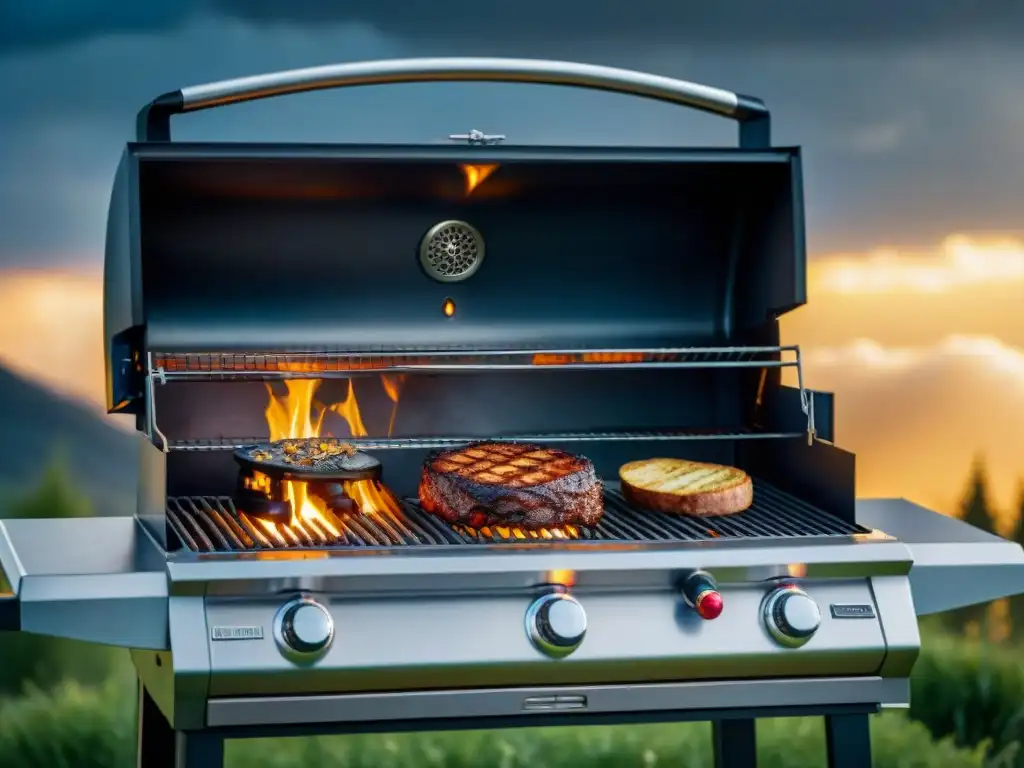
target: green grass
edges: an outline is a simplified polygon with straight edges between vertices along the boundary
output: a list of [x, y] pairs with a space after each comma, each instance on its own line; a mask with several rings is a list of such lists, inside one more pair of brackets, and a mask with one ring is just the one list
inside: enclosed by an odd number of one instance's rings
[[[912, 681], [911, 716], [924, 723], [935, 736], [951, 735], [958, 744], [973, 745], [989, 739], [995, 752], [1006, 754], [1016, 749], [1016, 744], [1024, 744], [1024, 654], [1019, 646], [998, 647], [937, 634], [925, 636], [922, 653], [914, 669]], [[1023, 753], [1007, 765], [1024, 766]]]
[[[669, 766], [680, 768], [709, 768], [713, 765], [708, 724], [673, 724], [669, 725], [513, 730], [504, 731], [260, 740], [229, 742], [227, 752], [228, 768], [482, 768], [613, 768]], [[135, 741], [131, 685], [121, 675], [94, 689], [69, 681], [48, 694], [35, 690], [0, 704], [0, 768], [128, 768], [132, 765]], [[876, 768], [992, 768], [984, 759], [984, 744], [970, 751], [955, 747], [950, 739], [934, 742], [924, 725], [910, 721], [901, 713], [887, 713], [873, 717], [872, 732]], [[809, 768], [824, 761], [823, 727], [819, 718], [762, 721], [759, 725], [760, 766], [764, 768]]]

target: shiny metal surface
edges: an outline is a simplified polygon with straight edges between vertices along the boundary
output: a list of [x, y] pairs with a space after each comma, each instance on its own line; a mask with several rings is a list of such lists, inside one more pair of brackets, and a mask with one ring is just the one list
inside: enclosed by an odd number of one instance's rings
[[1024, 551], [1021, 546], [975, 528], [961, 521], [924, 508], [903, 499], [858, 500], [856, 515], [858, 523], [899, 538], [906, 545], [914, 564], [909, 576], [917, 615], [927, 615], [1024, 593]]
[[0, 564], [20, 605], [20, 630], [116, 646], [161, 649], [168, 648], [167, 579], [163, 554], [134, 518], [85, 518], [81, 519], [17, 519], [0, 521]]
[[529, 606], [525, 618], [526, 632], [532, 643], [539, 651], [552, 658], [565, 658], [579, 648], [583, 641], [587, 630], [587, 618], [583, 607], [575, 598], [566, 594], [552, 593], [540, 597]]
[[[275, 594], [247, 599], [206, 597], [206, 620], [209, 625], [267, 627], [264, 640], [211, 642], [204, 631], [201, 636], [208, 646], [213, 670], [209, 696], [278, 695], [530, 685], [584, 685], [626, 680], [641, 682], [809, 676], [876, 675], [886, 655], [882, 616], [873, 621], [844, 622], [825, 618], [813, 644], [783, 653], [762, 628], [759, 604], [774, 584], [719, 585], [731, 609], [713, 622], [699, 619], [670, 584], [660, 589], [618, 590], [572, 587], [572, 594], [586, 609], [586, 640], [569, 656], [556, 660], [540, 653], [524, 627], [524, 616], [537, 595], [537, 588], [456, 593], [434, 593], [427, 581], [417, 591], [398, 595], [341, 591], [315, 594], [316, 599], [329, 605], [335, 621], [358, 631], [340, 633], [314, 667], [299, 667], [283, 656], [268, 635], [283, 596]], [[815, 592], [825, 601], [872, 602], [867, 579], [815, 582]]]
[[911, 608], [914, 604], [909, 580], [905, 577], [877, 576], [870, 579], [871, 590], [874, 597], [876, 614], [882, 616], [882, 626], [888, 652], [879, 673], [882, 677], [905, 677], [909, 675], [920, 652], [921, 641], [916, 612]]
[[322, 656], [329, 648], [334, 638], [334, 622], [328, 610], [314, 599], [304, 596], [289, 601], [281, 606], [274, 618], [273, 625], [273, 635], [279, 649], [286, 658], [298, 664], [312, 663]]
[[207, 721], [211, 727], [224, 726], [343, 722], [374, 720], [394, 721], [424, 719], [493, 717], [520, 715], [524, 718], [549, 711], [530, 703], [554, 698], [573, 702], [562, 711], [605, 713], [667, 710], [766, 709], [795, 706], [826, 706], [832, 704], [880, 704], [884, 706], [903, 706], [909, 701], [909, 685], [907, 679], [887, 679], [868, 676], [860, 678], [790, 679], [747, 681], [685, 682], [553, 688], [529, 688], [317, 696], [216, 698], [208, 702]]
[[821, 614], [814, 600], [804, 590], [788, 585], [774, 590], [767, 595], [762, 606], [762, 619], [766, 628], [773, 639], [783, 647], [798, 648], [809, 642], [821, 624]]
[[192, 111], [286, 94], [315, 90], [375, 84], [446, 81], [518, 82], [569, 86], [618, 92], [665, 101], [729, 117], [736, 117], [740, 111], [740, 101], [737, 95], [726, 90], [635, 71], [570, 62], [520, 59], [480, 58], [423, 58], [347, 63], [277, 72], [181, 88], [184, 111]]
[[473, 146], [490, 146], [498, 144], [504, 141], [507, 137], [502, 134], [488, 134], [477, 129], [472, 129], [466, 134], [450, 134], [448, 138], [452, 141], [461, 141]]
[[535, 589], [549, 583], [550, 572], [574, 571], [577, 586], [618, 591], [641, 589], [673, 589], [685, 573], [702, 567], [713, 574], [720, 585], [784, 578], [797, 571], [807, 578], [857, 578], [907, 574], [911, 566], [905, 547], [897, 542], [865, 543], [817, 541], [813, 543], [768, 545], [758, 542], [700, 542], [662, 546], [608, 542], [595, 546], [540, 547], [507, 545], [437, 549], [400, 549], [352, 551], [314, 550], [297, 557], [293, 551], [209, 554], [177, 553], [168, 557], [167, 566], [172, 594], [205, 594], [223, 596], [263, 595], [276, 590], [370, 594], [393, 596], [427, 591], [438, 594], [486, 594], [498, 590]]
[[441, 283], [454, 283], [469, 279], [483, 264], [486, 254], [486, 246], [483, 236], [475, 227], [463, 221], [445, 220], [436, 224], [429, 229], [422, 239], [419, 250], [420, 263], [427, 275]]

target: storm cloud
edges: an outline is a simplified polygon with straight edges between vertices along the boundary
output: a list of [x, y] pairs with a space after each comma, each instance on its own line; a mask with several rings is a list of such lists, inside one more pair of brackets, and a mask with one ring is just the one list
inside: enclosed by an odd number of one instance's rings
[[88, 0], [6, 0], [0, 7], [0, 44], [3, 50], [49, 45], [123, 33], [162, 33], [204, 16], [223, 17], [271, 25], [367, 24], [386, 34], [408, 39], [446, 39], [470, 35], [483, 42], [523, 39], [609, 38], [727, 45], [812, 43], [817, 44], [853, 43], [870, 46], [894, 42], [937, 42], [945, 39], [1020, 40], [1024, 25], [1024, 6], [1015, 0], [860, 0], [856, 2], [809, 0], [711, 0], [699, 3], [639, 0], [626, 4], [609, 0], [518, 0], [504, 3], [469, 0], [345, 0], [307, 0], [291, 3], [274, 0]]
[[[1024, 52], [1020, 3], [907, 0], [903, 3], [722, 0], [701, 6], [656, 0], [582, 6], [582, 1], [469, 4], [463, 0], [399, 1], [281, 3], [234, 0], [129, 3], [124, 0], [8, 0], [0, 5], [0, 235], [0, 266], [99, 265], [110, 181], [124, 143], [131, 139], [135, 110], [157, 94], [187, 85], [269, 71], [347, 61], [413, 56], [478, 55], [568, 59], [650, 71], [760, 96], [773, 110], [775, 143], [804, 146], [811, 251], [936, 242], [953, 230], [1019, 230], [1024, 171]], [[734, 144], [736, 126], [722, 119], [618, 95], [522, 85], [420, 84], [306, 94], [205, 112], [174, 120], [176, 140], [433, 142], [472, 128], [507, 134], [512, 143], [684, 145]]]

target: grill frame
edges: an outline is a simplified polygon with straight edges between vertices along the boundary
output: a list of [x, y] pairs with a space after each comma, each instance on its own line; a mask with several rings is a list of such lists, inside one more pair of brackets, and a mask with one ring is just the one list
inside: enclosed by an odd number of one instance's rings
[[[259, 531], [257, 522], [237, 512], [230, 497], [171, 497], [167, 499], [167, 518], [182, 551], [205, 556], [233, 555], [241, 553], [328, 550], [334, 555], [379, 550], [425, 553], [435, 550], [478, 548], [519, 551], [523, 548], [592, 548], [595, 552], [608, 545], [681, 546], [744, 542], [760, 544], [847, 540], [872, 532], [862, 526], [847, 522], [755, 478], [754, 505], [744, 513], [714, 518], [676, 516], [637, 510], [624, 501], [617, 483], [604, 483], [605, 516], [589, 537], [542, 539], [504, 539], [497, 534], [473, 536], [459, 532], [423, 510], [414, 499], [398, 499], [402, 519], [388, 513], [385, 520], [372, 521], [364, 516], [329, 517], [329, 521], [349, 539], [320, 545], [300, 531], [292, 531], [291, 546], [272, 545], [269, 535]], [[201, 531], [203, 550], [196, 540]], [[235, 536], [234, 543], [227, 540], [229, 535]], [[201, 528], [200, 517], [207, 523]]]

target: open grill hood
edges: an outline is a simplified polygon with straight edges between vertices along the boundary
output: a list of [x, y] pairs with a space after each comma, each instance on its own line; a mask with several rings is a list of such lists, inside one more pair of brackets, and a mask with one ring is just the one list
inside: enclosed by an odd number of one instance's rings
[[[609, 349], [749, 344], [764, 334], [763, 326], [805, 301], [801, 174], [798, 150], [678, 150], [413, 147], [319, 147], [172, 144], [129, 146], [118, 172], [111, 206], [106, 271], [106, 333], [110, 350], [174, 355], [185, 353], [381, 352], [406, 350]], [[466, 281], [438, 282], [422, 268], [416, 254], [431, 227], [448, 220], [463, 221], [478, 230], [486, 249], [478, 270]], [[137, 387], [127, 383], [114, 353], [110, 408], [124, 411]], [[467, 193], [466, 165], [498, 165], [478, 187]], [[450, 298], [456, 310], [450, 318], [443, 309]]]

